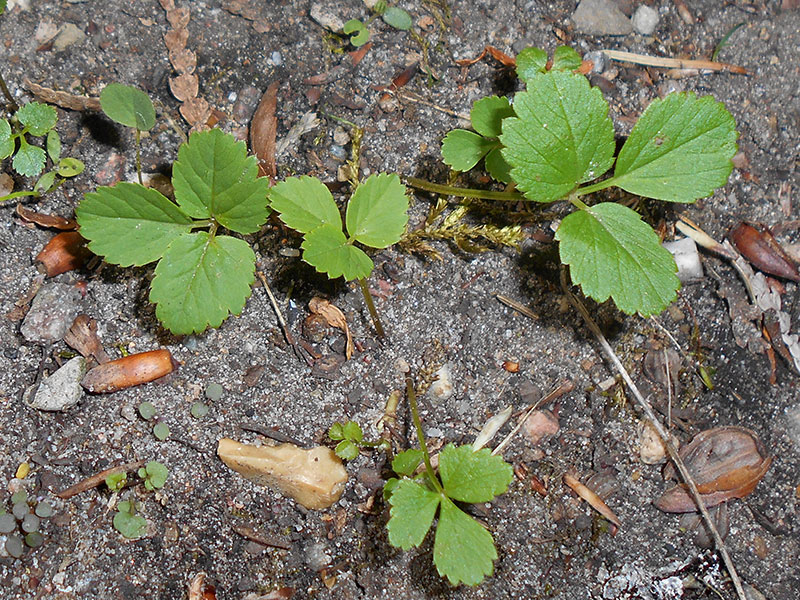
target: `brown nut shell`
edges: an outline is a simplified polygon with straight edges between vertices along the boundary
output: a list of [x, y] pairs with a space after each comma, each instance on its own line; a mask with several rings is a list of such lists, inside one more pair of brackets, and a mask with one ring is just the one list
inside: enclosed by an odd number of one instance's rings
[[91, 253], [86, 246], [86, 241], [77, 231], [66, 231], [56, 235], [50, 240], [36, 257], [36, 261], [41, 262], [48, 277], [51, 277], [82, 267]]
[[796, 282], [800, 281], [800, 274], [796, 265], [774, 238], [770, 230], [765, 227], [742, 222], [731, 231], [729, 236], [736, 249], [752, 264], [761, 271]]
[[87, 372], [81, 383], [86, 390], [93, 393], [108, 393], [149, 382], [171, 373], [178, 365], [167, 348], [152, 351], [134, 354], [96, 366]]

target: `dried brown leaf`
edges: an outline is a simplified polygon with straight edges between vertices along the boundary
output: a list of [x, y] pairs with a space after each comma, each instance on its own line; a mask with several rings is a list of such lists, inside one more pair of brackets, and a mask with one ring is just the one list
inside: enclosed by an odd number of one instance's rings
[[70, 327], [64, 336], [64, 342], [87, 359], [92, 358], [99, 364], [111, 361], [104, 349], [97, 333], [97, 322], [86, 314], [80, 314], [75, 319]]
[[800, 283], [800, 274], [796, 265], [780, 246], [768, 228], [761, 226], [756, 226], [742, 222], [731, 231], [730, 238], [737, 250], [752, 264], [761, 271]]
[[174, 29], [170, 30], [163, 35], [165, 45], [169, 51], [178, 51], [186, 46], [188, 39], [188, 31], [186, 28]]
[[77, 231], [65, 231], [54, 236], [37, 255], [36, 260], [44, 265], [46, 276], [51, 277], [82, 267], [92, 253], [86, 246], [87, 242]]
[[182, 102], [185, 102], [197, 96], [199, 88], [199, 81], [196, 74], [184, 73], [178, 76], [170, 78], [169, 83], [170, 89], [175, 98]]
[[615, 514], [595, 492], [583, 484], [570, 474], [564, 474], [563, 479], [564, 483], [569, 487], [581, 498], [589, 504], [599, 513], [609, 521], [618, 527], [621, 527], [621, 523]]
[[259, 176], [266, 176], [274, 180], [277, 174], [276, 163], [276, 146], [277, 124], [276, 110], [277, 106], [277, 95], [279, 84], [276, 80], [268, 88], [263, 95], [251, 121], [250, 130], [250, 141], [251, 149], [259, 161]]
[[36, 96], [40, 99], [47, 103], [53, 104], [62, 108], [79, 111], [84, 111], [88, 110], [97, 111], [101, 111], [99, 98], [84, 96], [73, 95], [63, 91], [54, 90], [34, 83], [27, 78], [24, 78], [24, 86]]
[[165, 11], [169, 11], [174, 10], [175, 7], [174, 0], [159, 0], [160, 4]]
[[77, 226], [77, 222], [73, 219], [68, 219], [60, 216], [41, 213], [31, 210], [18, 203], [16, 210], [17, 214], [25, 221], [33, 223], [42, 227], [51, 228], [62, 230], [74, 230]]
[[211, 114], [211, 108], [206, 100], [200, 97], [189, 99], [181, 105], [179, 110], [184, 119], [193, 127], [200, 128], [204, 127]]
[[188, 48], [182, 48], [177, 50], [171, 50], [169, 53], [169, 58], [170, 62], [176, 71], [181, 74], [190, 74], [194, 72], [196, 67], [197, 61], [196, 53]]
[[167, 19], [174, 30], [186, 28], [190, 20], [190, 9], [187, 7], [174, 7], [167, 10]]
[[347, 340], [346, 347], [346, 358], [349, 360], [352, 356], [354, 350], [352, 337], [344, 313], [337, 307], [325, 299], [318, 297], [314, 297], [309, 302], [309, 308], [313, 314], [318, 314], [324, 318], [330, 326], [337, 328], [344, 332]]

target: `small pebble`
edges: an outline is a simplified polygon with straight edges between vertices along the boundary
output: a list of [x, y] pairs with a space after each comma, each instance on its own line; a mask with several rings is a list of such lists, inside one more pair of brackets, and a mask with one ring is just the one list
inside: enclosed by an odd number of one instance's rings
[[315, 2], [311, 7], [309, 11], [311, 18], [321, 26], [333, 32], [341, 32], [345, 24], [340, 17], [333, 13], [334, 7], [323, 2]]
[[83, 390], [80, 383], [86, 372], [86, 361], [83, 357], [79, 356], [71, 359], [51, 375], [41, 381], [32, 400], [29, 395], [33, 392], [34, 386], [29, 387], [24, 397], [25, 401], [33, 408], [46, 411], [64, 411], [76, 405], [82, 396]]
[[603, 73], [606, 67], [606, 58], [604, 53], [600, 51], [592, 51], [584, 55], [583, 59], [587, 61], [591, 61], [593, 65], [591, 72], [598, 74]]
[[633, 29], [638, 33], [642, 35], [652, 35], [657, 27], [659, 20], [659, 16], [658, 11], [646, 5], [641, 5], [636, 10], [632, 18]]
[[451, 379], [451, 373], [449, 365], [445, 363], [436, 373], [437, 380], [433, 382], [428, 391], [428, 396], [435, 400], [446, 400], [453, 396], [454, 390]]
[[20, 331], [27, 341], [47, 344], [48, 343], [61, 340], [78, 313], [80, 307], [81, 293], [75, 286], [52, 282], [44, 284], [34, 298], [32, 305], [23, 322]]
[[336, 144], [332, 144], [329, 149], [330, 154], [336, 158], [340, 160], [345, 160], [347, 157], [347, 153], [344, 147], [340, 145]]
[[69, 46], [82, 41], [86, 37], [83, 31], [74, 24], [72, 23], [66, 23], [61, 29], [53, 42], [53, 51], [60, 52], [64, 50]]
[[669, 242], [664, 242], [663, 245], [673, 256], [678, 268], [677, 276], [682, 283], [686, 283], [698, 280], [703, 279], [704, 275], [703, 269], [699, 253], [696, 244], [692, 239], [688, 237]]
[[572, 15], [572, 19], [577, 31], [594, 35], [605, 35], [618, 36], [630, 34], [633, 30], [631, 21], [617, 6], [612, 0], [582, 0]]
[[123, 418], [130, 422], [133, 422], [137, 420], [137, 413], [136, 409], [133, 405], [127, 404], [120, 408], [120, 413]]
[[283, 61], [282, 54], [278, 51], [273, 51], [270, 55], [270, 57], [267, 62], [274, 66], [278, 66], [282, 65]]
[[343, 146], [347, 144], [351, 141], [351, 137], [349, 133], [341, 126], [337, 126], [334, 130], [333, 135], [333, 139], [336, 144]]

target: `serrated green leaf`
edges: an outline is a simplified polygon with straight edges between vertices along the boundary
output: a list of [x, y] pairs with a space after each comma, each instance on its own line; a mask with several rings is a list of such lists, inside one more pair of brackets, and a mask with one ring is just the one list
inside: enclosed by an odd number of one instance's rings
[[28, 144], [23, 137], [19, 137], [20, 145], [12, 161], [13, 168], [21, 175], [32, 177], [39, 175], [43, 170], [45, 165], [46, 157], [45, 151], [41, 148]]
[[602, 203], [583, 210], [578, 210], [564, 218], [555, 236], [560, 243], [561, 262], [569, 265], [573, 282], [581, 286], [584, 293], [599, 302], [612, 298], [621, 311], [629, 314], [638, 313], [644, 316], [660, 313], [675, 299], [680, 283], [675, 273], [677, 268], [671, 254], [660, 245], [658, 236], [648, 224], [644, 223], [636, 212], [622, 205], [614, 203]]
[[342, 431], [344, 435], [344, 438], [357, 443], [362, 441], [363, 437], [363, 432], [360, 426], [356, 422], [352, 421], [347, 421], [343, 427]]
[[553, 57], [553, 63], [551, 69], [557, 71], [572, 71], [581, 67], [582, 63], [582, 58], [572, 47], [566, 46], [561, 46], [555, 49]]
[[369, 31], [363, 23], [357, 19], [351, 19], [344, 24], [343, 29], [344, 33], [350, 36], [349, 40], [352, 45], [356, 47], [363, 46], [369, 39]]
[[540, 202], [548, 202], [560, 199], [571, 192], [577, 184], [599, 177], [612, 165], [615, 146], [613, 125], [608, 116], [608, 106], [598, 88], [591, 88], [585, 77], [565, 72], [551, 71], [528, 81], [528, 91], [516, 95], [514, 107], [517, 116], [505, 119], [500, 140], [504, 146], [502, 152], [505, 159], [512, 167], [511, 175], [527, 198]]
[[471, 503], [490, 501], [507, 490], [513, 476], [512, 467], [499, 456], [493, 456], [490, 450], [483, 448], [475, 453], [471, 445], [455, 447], [451, 442], [439, 454], [439, 471], [446, 494], [455, 500]]
[[170, 244], [156, 268], [149, 297], [157, 306], [156, 315], [166, 328], [176, 334], [202, 333], [207, 327], [218, 327], [230, 314], [239, 315], [251, 291], [251, 286], [254, 281], [255, 256], [249, 245], [242, 240], [226, 236], [211, 237], [207, 232], [196, 232], [178, 237]]
[[348, 203], [345, 220], [348, 233], [357, 241], [367, 246], [375, 248], [384, 248], [397, 242], [401, 238], [408, 220], [408, 200], [405, 187], [396, 174], [373, 174], [358, 187]]
[[335, 454], [340, 458], [344, 460], [354, 460], [359, 454], [359, 449], [351, 440], [343, 440], [335, 447]]
[[39, 179], [34, 186], [34, 191], [37, 195], [41, 195], [48, 192], [54, 184], [56, 173], [55, 171], [50, 171], [43, 174]]
[[325, 273], [332, 279], [343, 276], [348, 280], [359, 279], [368, 277], [374, 266], [372, 260], [361, 250], [348, 243], [346, 237], [338, 225], [324, 224], [306, 235], [301, 247], [303, 251], [303, 259], [321, 273]]
[[442, 154], [444, 162], [456, 171], [467, 171], [473, 168], [489, 151], [498, 146], [498, 141], [486, 138], [476, 133], [461, 129], [450, 130], [442, 141]]
[[336, 422], [329, 429], [328, 435], [331, 439], [335, 441], [344, 439], [344, 432], [342, 423]]
[[485, 158], [485, 166], [488, 173], [496, 180], [505, 183], [509, 183], [512, 181], [511, 172], [511, 167], [506, 161], [502, 154], [501, 148], [498, 147], [490, 151]]
[[437, 509], [442, 499], [440, 495], [410, 480], [402, 480], [394, 487], [389, 501], [391, 505], [390, 516], [387, 526], [389, 542], [394, 546], [406, 550], [421, 544], [430, 528]]
[[[158, 489], [164, 486], [169, 474], [167, 467], [158, 461], [149, 461], [144, 468], [139, 470], [140, 476], [146, 479], [146, 484], [149, 484], [148, 489]], [[143, 470], [145, 474], [141, 474]]]
[[733, 168], [731, 160], [737, 150], [735, 120], [723, 105], [709, 96], [698, 98], [692, 93], [679, 93], [653, 101], [639, 119], [619, 154], [615, 169], [614, 184], [634, 194], [674, 202], [690, 202], [713, 193], [714, 189], [725, 184]]
[[541, 48], [535, 47], [529, 47], [522, 50], [516, 57], [516, 70], [518, 78], [523, 81], [527, 82], [545, 71], [548, 58], [547, 52]]
[[381, 16], [385, 23], [396, 29], [405, 31], [410, 29], [412, 25], [412, 19], [408, 12], [398, 7], [393, 7], [393, 6], [386, 9]]
[[64, 178], [73, 177], [81, 173], [86, 168], [83, 162], [77, 159], [70, 157], [66, 157], [59, 160], [56, 169], [59, 175]]
[[423, 452], [419, 449], [410, 449], [397, 454], [392, 461], [392, 468], [395, 473], [401, 476], [411, 477], [423, 459]]
[[269, 191], [269, 200], [271, 208], [279, 213], [280, 219], [289, 227], [303, 233], [309, 233], [321, 225], [327, 224], [336, 225], [339, 230], [342, 225], [339, 210], [328, 188], [319, 179], [308, 176], [288, 178], [272, 187]]
[[507, 97], [490, 96], [480, 99], [474, 103], [470, 113], [471, 123], [476, 132], [485, 137], [494, 138], [499, 137], [502, 131], [502, 119], [515, 115]]
[[434, 563], [440, 575], [446, 577], [452, 585], [466, 584], [472, 586], [479, 584], [487, 576], [493, 573], [493, 562], [498, 557], [491, 534], [475, 520], [461, 510], [448, 499], [442, 499], [434, 546]]
[[152, 102], [147, 94], [139, 89], [134, 87], [116, 83], [110, 83], [100, 92], [100, 100], [101, 108], [106, 115], [117, 123], [144, 131], [149, 130], [155, 125], [155, 112]]
[[22, 106], [15, 115], [21, 124], [34, 136], [43, 136], [54, 127], [57, 121], [57, 112], [55, 108], [51, 106], [37, 102], [32, 102]]
[[192, 220], [177, 206], [157, 191], [134, 183], [120, 183], [115, 186], [98, 188], [96, 192], [87, 194], [75, 210], [82, 237], [89, 240], [88, 246], [94, 253], [105, 257], [108, 262], [123, 266], [142, 265], [158, 260], [166, 251], [169, 245], [180, 236], [190, 231]]
[[7, 0], [0, 0], [0, 14], [1, 16], [4, 12], [7, 4]]
[[0, 159], [4, 159], [12, 154], [15, 148], [15, 144], [13, 138], [11, 137], [12, 133], [10, 125], [8, 121], [4, 119], [0, 119]]
[[173, 183], [176, 201], [190, 216], [201, 219], [213, 217], [222, 225], [230, 230], [245, 234], [256, 232], [268, 217], [267, 196], [269, 188], [268, 178], [258, 178], [257, 157], [248, 156], [245, 143], [236, 141], [234, 137], [218, 129], [211, 130], [192, 133], [188, 141], [179, 148], [178, 159], [173, 166]]
[[59, 161], [61, 150], [61, 142], [60, 137], [56, 130], [52, 129], [47, 133], [46, 146], [47, 153], [53, 163], [57, 163]]

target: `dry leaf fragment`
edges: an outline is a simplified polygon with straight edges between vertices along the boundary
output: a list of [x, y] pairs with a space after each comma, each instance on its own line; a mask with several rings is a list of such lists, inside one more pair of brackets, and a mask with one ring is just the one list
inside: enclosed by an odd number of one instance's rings
[[175, 9], [175, 7], [174, 0], [159, 0], [160, 4], [165, 11], [170, 11]]
[[569, 487], [581, 498], [588, 503], [599, 513], [608, 520], [618, 527], [621, 527], [621, 523], [614, 513], [595, 492], [583, 484], [570, 474], [564, 474], [563, 479], [564, 483]]
[[80, 314], [75, 319], [63, 338], [65, 343], [77, 351], [86, 358], [94, 358], [99, 365], [110, 361], [110, 357], [106, 353], [103, 348], [102, 344], [97, 333], [97, 322], [86, 314]]
[[[749, 429], [733, 426], [710, 429], [699, 434], [679, 452], [697, 485], [705, 506], [709, 508], [733, 498], [741, 498], [750, 494], [771, 465], [772, 457], [768, 457], [758, 437]], [[656, 507], [665, 512], [692, 512], [698, 509], [683, 484], [671, 488], [655, 501]], [[675, 478], [675, 470], [671, 463], [664, 470], [664, 479]]]
[[36, 260], [42, 264], [48, 277], [52, 277], [81, 267], [92, 253], [86, 246], [87, 242], [77, 231], [65, 231], [54, 236], [37, 255]]
[[267, 176], [273, 181], [277, 175], [276, 162], [276, 146], [277, 124], [276, 112], [277, 104], [277, 95], [279, 84], [276, 80], [268, 88], [263, 95], [251, 121], [250, 130], [250, 140], [251, 150], [259, 160], [259, 176]]
[[25, 207], [19, 203], [16, 208], [16, 212], [23, 220], [34, 223], [42, 227], [53, 228], [61, 230], [74, 230], [77, 226], [77, 222], [73, 219], [68, 219], [60, 216], [41, 213], [32, 210]]
[[194, 128], [200, 129], [204, 128], [207, 121], [211, 115], [211, 109], [209, 103], [204, 99], [199, 97], [188, 100], [181, 105], [179, 110], [184, 119]]
[[12, 177], [6, 173], [0, 173], [0, 196], [5, 196], [13, 192], [14, 186], [14, 181]]
[[190, 20], [190, 11], [188, 7], [173, 7], [174, 8], [167, 9], [167, 19], [174, 30], [186, 28]]
[[197, 96], [199, 88], [199, 81], [196, 74], [184, 73], [176, 77], [170, 77], [169, 82], [170, 90], [177, 100], [185, 102]]
[[227, 438], [219, 440], [217, 452], [220, 458], [227, 466], [246, 478], [258, 484], [277, 489], [308, 509], [323, 509], [329, 507], [340, 498], [347, 480], [347, 473], [340, 460], [329, 447], [320, 446], [307, 450], [288, 443], [275, 446], [258, 446], [243, 444]]
[[769, 229], [760, 225], [756, 226], [742, 222], [730, 232], [730, 239], [738, 251], [750, 262], [761, 271], [800, 283], [800, 274], [795, 264], [777, 242]]
[[550, 410], [538, 410], [532, 413], [526, 418], [523, 426], [523, 430], [534, 446], [538, 445], [542, 439], [557, 434], [560, 428], [558, 419]]
[[81, 111], [91, 110], [100, 112], [101, 108], [99, 98], [75, 95], [62, 91], [55, 90], [33, 83], [30, 79], [24, 78], [24, 86], [36, 96], [40, 99], [48, 103], [53, 104], [66, 109]]
[[170, 52], [177, 51], [183, 48], [185, 48], [188, 41], [188, 31], [185, 27], [180, 29], [174, 29], [170, 30], [163, 35], [165, 45]]
[[81, 385], [88, 391], [94, 393], [108, 393], [153, 381], [170, 373], [178, 366], [168, 349], [160, 349], [152, 351], [135, 354], [101, 364], [91, 369], [82, 380]]
[[216, 593], [215, 586], [206, 583], [207, 574], [201, 570], [195, 576], [190, 583], [188, 589], [188, 600], [216, 600]]
[[197, 64], [197, 57], [195, 52], [187, 48], [176, 49], [169, 52], [169, 60], [176, 71], [180, 74], [190, 74], [194, 72]]
[[309, 308], [312, 313], [321, 315], [327, 322], [331, 326], [339, 329], [345, 333], [346, 339], [346, 360], [352, 357], [354, 349], [352, 337], [345, 316], [341, 310], [327, 300], [319, 297], [314, 297], [309, 302]]

